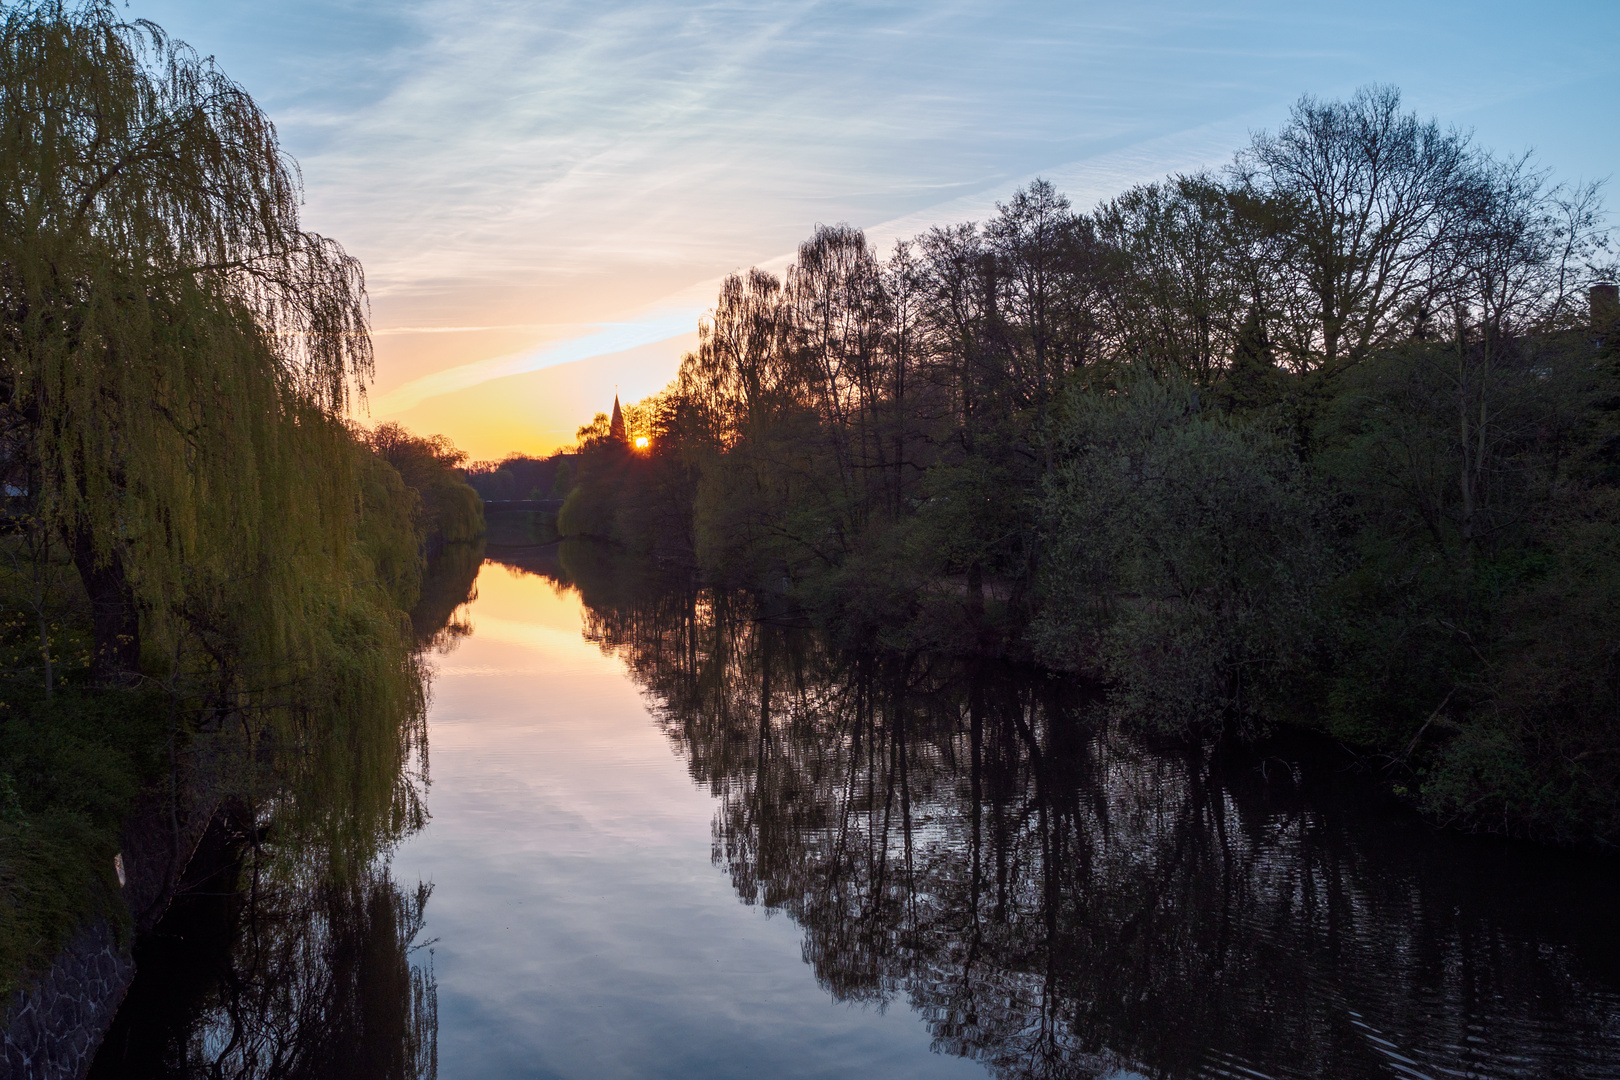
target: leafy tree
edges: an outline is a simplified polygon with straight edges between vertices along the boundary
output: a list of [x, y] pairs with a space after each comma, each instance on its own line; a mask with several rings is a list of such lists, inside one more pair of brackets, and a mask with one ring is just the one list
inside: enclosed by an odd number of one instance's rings
[[1232, 411], [1251, 411], [1275, 405], [1280, 399], [1285, 388], [1260, 310], [1252, 306], [1244, 317], [1232, 346], [1227, 368], [1217, 387], [1217, 393]]
[[1234, 209], [1234, 197], [1212, 176], [1194, 175], [1136, 187], [1099, 207], [1095, 215], [1097, 234], [1108, 263], [1102, 277], [1109, 344], [1117, 356], [1165, 376], [1178, 376], [1206, 385], [1219, 376], [1246, 313], [1258, 313], [1261, 302], [1256, 272], [1248, 262], [1258, 241], [1251, 220]]
[[1477, 183], [1475, 160], [1465, 136], [1402, 111], [1400, 91], [1387, 85], [1360, 89], [1347, 101], [1322, 101], [1306, 95], [1292, 109], [1289, 122], [1276, 133], [1260, 132], [1234, 162], [1233, 181], [1249, 202], [1250, 214], [1277, 239], [1271, 250], [1281, 318], [1274, 337], [1289, 363], [1299, 370], [1335, 370], [1364, 358], [1370, 350], [1399, 338], [1441, 304], [1450, 280], [1452, 250], [1466, 224], [1468, 202]]
[[259, 618], [270, 645], [293, 631], [312, 598], [297, 577], [314, 560], [343, 560], [351, 519], [331, 508], [353, 505], [352, 443], [335, 419], [372, 366], [361, 269], [336, 243], [300, 228], [298, 175], [277, 144], [274, 127], [239, 85], [149, 22], [124, 23], [106, 0], [73, 8], [48, 0], [7, 8], [0, 35], [0, 423], [12, 432], [7, 476], [69, 547], [95, 610], [95, 664], [103, 680], [140, 669], [142, 632], [169, 652], [182, 623], [219, 624], [248, 572], [277, 579], [256, 589], [271, 605]]
[[[273, 127], [243, 88], [151, 23], [122, 21], [111, 2], [38, 0], [0, 8], [0, 482], [27, 538], [0, 537], [8, 562], [0, 584], [14, 613], [20, 584], [39, 583], [42, 669], [55, 694], [47, 701], [8, 667], [0, 776], [16, 775], [29, 757], [41, 762], [16, 813], [0, 819], [0, 906], [0, 983], [49, 955], [96, 904], [127, 911], [110, 868], [132, 800], [166, 768], [165, 793], [185, 790], [187, 762], [207, 761], [256, 812], [275, 803], [278, 834], [305, 840], [323, 872], [364, 864], [423, 818], [413, 762], [423, 761], [424, 681], [405, 608], [419, 596], [421, 569], [412, 493], [396, 468], [357, 437], [343, 416], [372, 372], [363, 273], [337, 244], [301, 228], [297, 167], [281, 153]], [[179, 835], [186, 807], [177, 799], [169, 820]], [[208, 752], [180, 755], [188, 739], [208, 744]]]
[[999, 272], [1002, 294], [999, 305], [1007, 326], [1003, 332], [1013, 370], [1012, 386], [1019, 402], [1034, 406], [1037, 437], [1045, 438], [1048, 406], [1064, 373], [1096, 360], [1096, 332], [1093, 294], [1096, 290], [1095, 243], [1089, 220], [1072, 212], [1069, 201], [1047, 181], [1038, 179], [998, 206], [998, 215], [986, 223], [984, 233]]
[[396, 423], [384, 423], [369, 433], [367, 441], [373, 451], [398, 471], [404, 484], [413, 491], [418, 501], [417, 524], [424, 550], [436, 550], [448, 543], [467, 543], [484, 533], [483, 502], [465, 479], [461, 469], [468, 456], [442, 435], [423, 437], [415, 435]]
[[1620, 786], [1613, 743], [1612, 492], [1619, 470], [1613, 286], [1580, 300], [1605, 249], [1599, 187], [1557, 185], [1527, 158], [1498, 159], [1404, 108], [1394, 88], [1370, 87], [1341, 102], [1302, 97], [1281, 130], [1256, 135], [1228, 170], [1135, 187], [1084, 215], [1044, 180], [1016, 192], [989, 221], [931, 229], [880, 262], [857, 229], [818, 226], [783, 279], [757, 270], [728, 279], [676, 383], [644, 407], [658, 419], [653, 453], [636, 456], [582, 428], [581, 469], [564, 518], [640, 551], [657, 534], [718, 581], [788, 593], [844, 643], [1033, 656], [1096, 676], [1121, 714], [1156, 730], [1202, 738], [1249, 737], [1280, 718], [1301, 722], [1382, 757], [1414, 799], [1454, 821], [1565, 839], [1615, 835], [1605, 804]]
[[1114, 396], [1077, 394], [1069, 399], [1059, 428], [1062, 464], [1046, 482], [1043, 504], [1048, 542], [1044, 587], [1046, 606], [1033, 631], [1046, 658], [1062, 667], [1079, 667], [1120, 686], [1116, 704], [1137, 723], [1161, 730], [1253, 734], [1316, 648], [1318, 597], [1329, 576], [1333, 550], [1322, 541], [1324, 507], [1310, 493], [1296, 457], [1261, 429], [1234, 427], [1213, 411], [1201, 408], [1192, 387], [1139, 378]]

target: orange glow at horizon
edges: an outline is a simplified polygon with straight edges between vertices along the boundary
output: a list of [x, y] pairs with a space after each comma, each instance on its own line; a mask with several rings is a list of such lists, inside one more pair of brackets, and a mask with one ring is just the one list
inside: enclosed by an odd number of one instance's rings
[[682, 354], [696, 347], [696, 333], [615, 354], [498, 378], [428, 399], [411, 408], [397, 412], [365, 414], [356, 418], [369, 427], [390, 419], [399, 422], [418, 435], [444, 434], [473, 460], [498, 460], [514, 452], [540, 457], [574, 445], [577, 429], [598, 413], [609, 412], [616, 388], [632, 403], [664, 388], [676, 375]]

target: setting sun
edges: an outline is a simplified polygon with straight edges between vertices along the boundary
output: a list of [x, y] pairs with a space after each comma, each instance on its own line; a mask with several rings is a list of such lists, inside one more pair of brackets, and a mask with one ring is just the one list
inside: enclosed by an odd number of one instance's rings
[[648, 448], [650, 440], [647, 436], [637, 436], [634, 440], [634, 447], [639, 450], [644, 450]]

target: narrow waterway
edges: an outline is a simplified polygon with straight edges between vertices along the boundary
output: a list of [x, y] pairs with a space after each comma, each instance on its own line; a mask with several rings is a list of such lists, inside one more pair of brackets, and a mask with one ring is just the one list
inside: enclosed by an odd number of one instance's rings
[[402, 846], [393, 860], [396, 880], [434, 883], [426, 921], [438, 991], [440, 1077], [898, 1077], [983, 1076], [981, 1067], [931, 1054], [927, 1027], [907, 1008], [871, 1009], [832, 1002], [804, 963], [799, 927], [739, 901], [726, 875], [711, 864], [715, 799], [692, 779], [676, 745], [652, 722], [643, 693], [619, 657], [582, 638], [585, 613], [579, 593], [541, 577], [486, 562], [470, 618], [473, 632], [437, 661], [429, 725], [432, 823]]
[[235, 894], [199, 879], [138, 957], [143, 967], [100, 1076], [554, 1078], [873, 1077], [1133, 1078], [1138, 1077], [1620, 1077], [1620, 866], [1611, 860], [1441, 833], [1413, 819], [1343, 758], [1310, 744], [1279, 742], [1237, 758], [1146, 746], [1110, 727], [1095, 696], [1057, 676], [983, 661], [840, 655], [778, 605], [608, 563], [590, 550], [529, 549], [484, 562], [471, 599], [435, 638], [426, 768], [401, 778], [431, 814], [423, 828], [398, 828], [350, 885], [276, 847], [273, 829], [246, 864], [238, 829]]

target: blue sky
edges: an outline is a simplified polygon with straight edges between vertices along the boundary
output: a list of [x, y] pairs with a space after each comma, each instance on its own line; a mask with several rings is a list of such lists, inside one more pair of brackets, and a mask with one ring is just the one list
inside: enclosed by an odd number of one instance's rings
[[[1365, 82], [1395, 82], [1413, 109], [1474, 132], [1479, 143], [1506, 152], [1530, 148], [1563, 179], [1606, 177], [1620, 172], [1614, 78], [1620, 2], [1183, 3], [876, 3], [416, 2], [130, 2], [128, 16], [150, 18], [220, 62], [269, 112], [306, 176], [306, 223], [341, 240], [368, 268], [380, 360], [372, 414], [447, 434], [480, 456], [550, 448], [597, 409], [604, 385], [638, 398], [671, 376], [680, 353], [722, 274], [754, 264], [779, 264], [818, 222], [850, 221], [881, 243], [943, 221], [983, 218], [1022, 181], [1048, 175], [1084, 209], [1127, 185], [1172, 171], [1224, 164], [1252, 129], [1278, 126], [1301, 93], [1343, 97]], [[573, 367], [569, 382], [543, 369]]]

